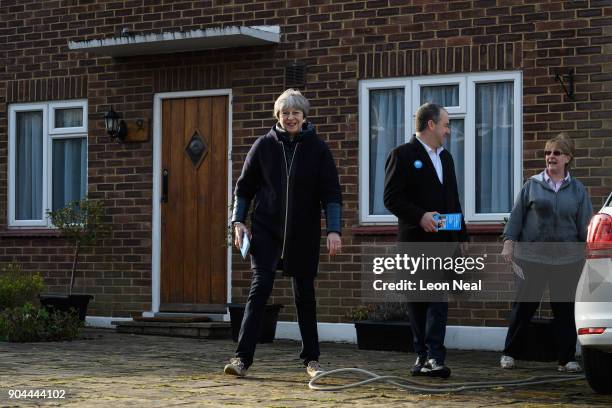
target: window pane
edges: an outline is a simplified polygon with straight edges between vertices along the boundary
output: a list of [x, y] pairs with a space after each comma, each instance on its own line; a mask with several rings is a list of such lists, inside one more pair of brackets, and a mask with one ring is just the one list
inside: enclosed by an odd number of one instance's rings
[[83, 108], [70, 108], [68, 109], [55, 109], [55, 128], [76, 127], [83, 127]]
[[17, 112], [16, 117], [15, 192], [15, 210], [16, 220], [42, 220], [43, 168], [43, 111]]
[[87, 144], [85, 138], [59, 139], [53, 141], [53, 182], [52, 205], [53, 210], [64, 207], [69, 201], [75, 200], [79, 200], [85, 197], [86, 189], [86, 179], [87, 175], [86, 166], [86, 160]]
[[369, 174], [370, 186], [369, 192], [370, 198], [370, 214], [374, 215], [391, 214], [383, 205], [384, 175], [384, 167], [387, 156], [391, 149], [403, 143], [405, 139], [404, 100], [404, 89], [394, 89], [370, 90], [370, 159]]
[[461, 204], [463, 211], [465, 211], [464, 196], [464, 127], [464, 119], [450, 119], [451, 134], [446, 140], [444, 146], [452, 155], [455, 166], [455, 170]]
[[442, 86], [425, 86], [421, 87], [420, 102], [422, 104], [428, 102], [437, 104], [446, 107], [455, 106], [459, 106], [459, 85], [444, 85]]
[[513, 153], [512, 148], [514, 95], [513, 94], [513, 82], [476, 84], [476, 110], [475, 114], [476, 144], [476, 213], [502, 213], [511, 211], [512, 203], [512, 187], [513, 183], [512, 160]]

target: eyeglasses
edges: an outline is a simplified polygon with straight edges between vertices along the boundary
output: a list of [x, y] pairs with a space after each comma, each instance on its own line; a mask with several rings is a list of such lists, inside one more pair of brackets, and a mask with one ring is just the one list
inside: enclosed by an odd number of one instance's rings
[[551, 154], [555, 156], [559, 156], [566, 153], [556, 150], [552, 151], [548, 150], [545, 150], [544, 153], [545, 157], [546, 156], [552, 155]]
[[287, 118], [291, 116], [295, 117], [299, 117], [303, 115], [303, 112], [301, 111], [294, 111], [290, 112], [286, 111], [281, 112], [281, 114], [282, 117]]

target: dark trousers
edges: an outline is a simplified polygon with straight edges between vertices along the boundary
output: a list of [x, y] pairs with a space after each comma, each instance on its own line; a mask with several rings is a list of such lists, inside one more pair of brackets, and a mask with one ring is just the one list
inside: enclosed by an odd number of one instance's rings
[[[252, 282], [239, 335], [236, 357], [240, 357], [247, 368], [252, 364], [256, 346], [262, 328], [265, 306], [272, 291], [275, 275], [275, 270], [256, 268], [253, 272]], [[315, 291], [314, 286], [314, 277], [310, 278], [293, 278], [292, 283], [299, 327], [302, 339], [302, 349], [300, 356], [306, 366], [311, 360], [318, 360], [320, 354], [317, 327]]]
[[435, 359], [437, 363], [443, 365], [445, 360], [446, 350], [444, 343], [448, 312], [448, 302], [410, 302], [408, 305], [408, 313], [411, 325], [413, 336], [414, 349], [419, 357], [430, 359]]
[[518, 262], [523, 269], [525, 279], [519, 281], [516, 298], [510, 315], [508, 332], [506, 338], [503, 354], [513, 357], [517, 356], [516, 349], [525, 333], [532, 318], [540, 303], [539, 302], [547, 284], [549, 285], [556, 349], [559, 364], [564, 365], [568, 362], [575, 360], [576, 345], [577, 337], [574, 316], [574, 300], [576, 288], [584, 261], [565, 265], [549, 265], [527, 262]]

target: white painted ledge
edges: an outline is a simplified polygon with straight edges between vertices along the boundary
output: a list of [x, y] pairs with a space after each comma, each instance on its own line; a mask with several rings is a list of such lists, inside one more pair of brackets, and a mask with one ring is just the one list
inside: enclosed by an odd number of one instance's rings
[[[445, 345], [448, 349], [494, 351], [499, 352], [503, 350], [507, 329], [506, 327], [453, 326], [447, 326]], [[356, 344], [357, 340], [354, 324], [344, 323], [318, 323], [319, 341]], [[278, 321], [275, 339], [285, 339], [301, 341], [298, 322], [292, 322]], [[131, 321], [131, 318], [87, 316], [85, 324], [89, 327], [114, 328], [110, 321]], [[581, 354], [580, 347], [577, 343], [577, 355]]]
[[[447, 326], [445, 342], [445, 346], [450, 349], [475, 350], [500, 351], [503, 349], [507, 328], [503, 327], [450, 326]], [[356, 331], [353, 324], [341, 323], [319, 323], [318, 328], [319, 340], [323, 341], [356, 343]], [[282, 339], [301, 340], [299, 329], [297, 322], [278, 322], [277, 327], [276, 338]]]
[[199, 30], [141, 34], [128, 34], [116, 37], [81, 41], [69, 41], [69, 49], [75, 51], [82, 51], [115, 57], [174, 53], [224, 48], [228, 48], [276, 44], [280, 42], [280, 26], [231, 26]]
[[132, 318], [113, 317], [95, 316], [86, 316], [86, 321], [85, 323], [86, 327], [107, 328], [114, 329], [115, 325], [111, 324], [112, 321], [132, 321]]

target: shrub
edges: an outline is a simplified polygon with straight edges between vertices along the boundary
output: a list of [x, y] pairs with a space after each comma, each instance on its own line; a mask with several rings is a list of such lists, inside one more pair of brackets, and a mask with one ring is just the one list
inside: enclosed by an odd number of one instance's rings
[[79, 337], [84, 326], [84, 322], [80, 320], [79, 315], [77, 310], [71, 308], [71, 312], [55, 311], [51, 314], [50, 312], [47, 326], [46, 341], [65, 340], [70, 340]]
[[75, 275], [77, 271], [80, 251], [84, 248], [93, 246], [98, 240], [108, 235], [110, 228], [104, 221], [104, 207], [101, 201], [93, 201], [85, 198], [78, 201], [70, 201], [66, 206], [53, 211], [47, 211], [47, 214], [55, 227], [61, 232], [63, 237], [72, 245], [74, 251], [71, 272], [70, 284], [67, 292], [71, 295], [75, 282]]
[[24, 273], [19, 264], [13, 262], [4, 267], [0, 276], [0, 310], [21, 306], [29, 302], [35, 302], [37, 297], [44, 289], [44, 285], [42, 277], [37, 274]]
[[383, 321], [408, 321], [408, 306], [406, 302], [380, 302], [382, 303], [377, 303], [362, 305], [353, 310], [351, 318], [356, 321], [366, 320]]
[[79, 336], [83, 327], [83, 322], [81, 322], [76, 311], [66, 312], [56, 311], [50, 314], [46, 309], [34, 307], [30, 302], [17, 307], [6, 309], [0, 313], [0, 340], [4, 341], [15, 342], [53, 341], [62, 340], [70, 340]]
[[41, 309], [36, 309], [31, 303], [27, 303], [21, 306], [5, 309], [0, 315], [0, 338], [5, 341], [22, 342], [34, 341], [40, 338], [42, 334], [42, 327], [40, 323], [40, 319]]

